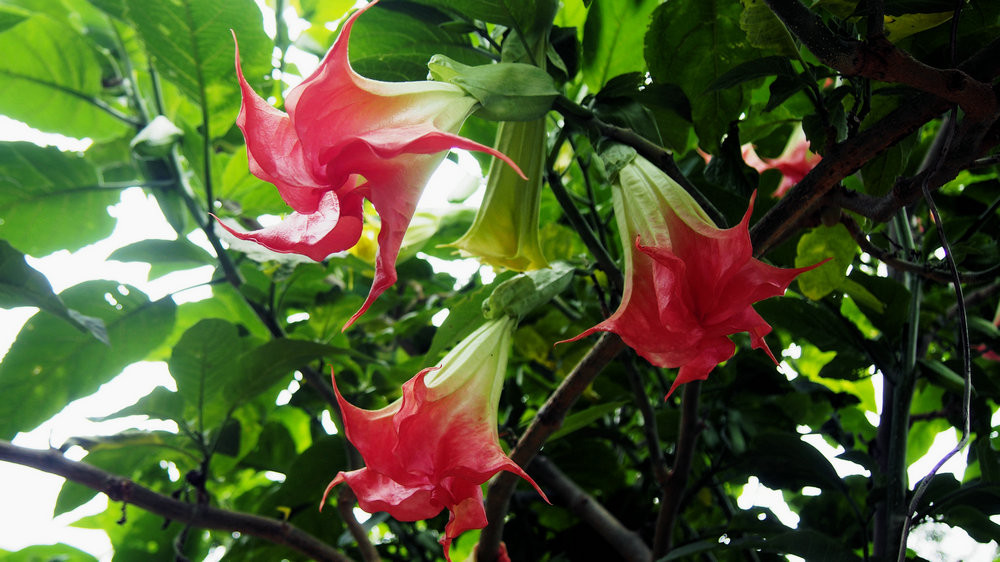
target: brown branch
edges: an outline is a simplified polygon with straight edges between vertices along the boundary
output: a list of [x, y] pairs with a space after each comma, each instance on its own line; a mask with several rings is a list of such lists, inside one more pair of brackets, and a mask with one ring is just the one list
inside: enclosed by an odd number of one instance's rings
[[660, 510], [657, 520], [653, 552], [655, 560], [667, 554], [672, 546], [673, 532], [688, 480], [698, 434], [700, 433], [701, 423], [698, 418], [698, 411], [701, 381], [693, 381], [684, 386], [681, 404], [681, 418], [678, 430], [678, 436], [673, 467], [663, 488]]
[[649, 548], [637, 533], [627, 528], [593, 497], [578, 486], [546, 457], [540, 455], [535, 457], [529, 467], [531, 475], [550, 492], [552, 498], [572, 511], [596, 531], [628, 562], [647, 562], [653, 558]]
[[[625, 346], [621, 339], [613, 333], [605, 333], [549, 397], [509, 455], [512, 460], [522, 467], [526, 466], [540, 450], [546, 439], [560, 427], [565, 417], [580, 395], [601, 371]], [[477, 562], [494, 562], [502, 537], [504, 522], [511, 496], [519, 478], [509, 472], [501, 472], [489, 484], [486, 502], [487, 526], [481, 531]]]
[[[832, 190], [846, 177], [860, 169], [864, 164], [949, 109], [951, 103], [929, 94], [920, 94], [858, 134], [831, 147], [820, 162], [767, 213], [751, 228], [751, 237], [755, 254], [759, 257], [796, 232], [811, 220], [818, 222], [817, 215], [825, 205], [840, 205], [871, 218], [884, 221], [907, 201], [920, 198], [919, 190], [912, 185], [899, 183], [886, 198], [875, 198], [851, 191], [830, 194]], [[984, 80], [991, 79], [1000, 73], [1000, 39], [996, 39], [959, 66], [960, 69]], [[981, 156], [984, 146], [980, 146], [973, 157]], [[947, 170], [936, 172], [938, 180]], [[838, 40], [830, 34], [833, 42]]]
[[997, 97], [989, 84], [977, 80], [961, 69], [938, 69], [922, 63], [894, 45], [882, 34], [876, 33], [865, 41], [839, 36], [830, 31], [817, 16], [797, 0], [765, 0], [769, 7], [798, 39], [804, 44], [824, 63], [846, 76], [858, 76], [881, 81], [906, 85], [959, 105], [973, 120], [982, 120], [996, 113], [998, 105]]
[[211, 506], [186, 503], [155, 492], [128, 479], [80, 462], [69, 460], [56, 449], [40, 450], [20, 447], [0, 439], [0, 459], [57, 475], [105, 494], [113, 501], [119, 501], [136, 506], [167, 519], [181, 522], [200, 528], [240, 533], [255, 536], [293, 549], [313, 559], [322, 561], [349, 562], [350, 558], [313, 536], [284, 521], [245, 513], [225, 510]]
[[880, 222], [886, 221], [902, 207], [911, 205], [922, 198], [921, 188], [925, 185], [931, 190], [936, 189], [955, 178], [963, 170], [973, 167], [976, 158], [990, 148], [985, 145], [996, 141], [990, 140], [985, 143], [989, 128], [989, 123], [979, 122], [966, 118], [961, 123], [942, 151], [936, 165], [925, 169], [913, 176], [898, 179], [890, 192], [881, 197], [873, 197], [862, 193], [844, 190], [834, 195], [837, 202], [843, 207]]

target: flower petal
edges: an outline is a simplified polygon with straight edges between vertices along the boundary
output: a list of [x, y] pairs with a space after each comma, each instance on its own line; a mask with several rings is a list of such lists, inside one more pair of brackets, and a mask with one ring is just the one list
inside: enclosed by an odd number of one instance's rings
[[[246, 140], [250, 171], [259, 178], [275, 185], [285, 202], [298, 212], [305, 213], [315, 212], [326, 185], [310, 174], [301, 145], [288, 115], [272, 107], [251, 88], [245, 79], [240, 63], [238, 42], [236, 44], [235, 64], [242, 95], [241, 109], [236, 121]], [[233, 33], [234, 44], [237, 38]]]
[[356, 194], [349, 194], [342, 199], [331, 191], [324, 194], [315, 212], [311, 214], [302, 214], [294, 212], [275, 225], [251, 232], [240, 232], [219, 221], [220, 225], [237, 238], [253, 241], [273, 251], [281, 253], [298, 253], [320, 262], [333, 253], [345, 250], [355, 245], [360, 238], [363, 224], [362, 215], [362, 198]]

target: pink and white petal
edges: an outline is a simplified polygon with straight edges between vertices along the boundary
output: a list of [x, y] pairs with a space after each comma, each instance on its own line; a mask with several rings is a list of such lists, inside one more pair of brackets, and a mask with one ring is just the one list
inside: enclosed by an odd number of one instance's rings
[[[316, 261], [321, 261], [331, 254], [353, 247], [360, 238], [363, 225], [361, 214], [361, 198], [356, 196], [345, 199], [350, 208], [341, 210], [341, 203], [334, 192], [326, 192], [316, 213], [310, 214], [292, 213], [275, 225], [251, 232], [240, 232], [219, 221], [220, 225], [237, 238], [253, 241], [273, 251], [280, 253], [294, 253], [304, 255]], [[342, 210], [350, 214], [342, 214]]]
[[301, 144], [288, 115], [274, 108], [258, 95], [246, 81], [240, 65], [239, 48], [236, 44], [236, 68], [242, 94], [241, 108], [236, 122], [245, 137], [250, 171], [259, 178], [275, 185], [285, 202], [299, 213], [315, 213], [325, 186], [312, 175], [303, 153]]
[[432, 497], [432, 488], [419, 488], [401, 485], [385, 475], [366, 467], [358, 470], [339, 473], [327, 488], [327, 492], [339, 483], [347, 483], [355, 493], [360, 507], [368, 513], [387, 512], [396, 519], [402, 521], [414, 521], [435, 517], [445, 506]]

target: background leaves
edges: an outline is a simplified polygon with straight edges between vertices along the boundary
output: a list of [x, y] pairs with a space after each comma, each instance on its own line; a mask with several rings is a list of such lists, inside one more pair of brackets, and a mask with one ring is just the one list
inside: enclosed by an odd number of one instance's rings
[[[374, 410], [397, 399], [403, 382], [439, 358], [483, 321], [483, 301], [521, 315], [499, 406], [498, 434], [509, 451], [534, 423], [559, 423], [542, 454], [587, 500], [543, 505], [533, 492], [512, 494], [504, 539], [514, 561], [622, 558], [578, 506], [595, 506], [647, 550], [667, 533], [672, 549], [664, 558], [890, 560], [891, 524], [906, 517], [890, 497], [911, 493], [901, 478], [941, 433], [962, 428], [962, 353], [955, 300], [936, 230], [948, 234], [964, 279], [972, 342], [972, 437], [965, 474], [934, 476], [913, 521], [940, 521], [986, 543], [997, 535], [1000, 377], [996, 258], [1000, 227], [995, 134], [973, 148], [934, 152], [950, 134], [938, 108], [925, 122], [896, 122], [924, 110], [913, 86], [831, 67], [761, 1], [685, 0], [383, 0], [356, 22], [349, 55], [358, 73], [379, 80], [424, 80], [435, 53], [475, 66], [506, 59], [537, 63], [563, 96], [547, 115], [540, 237], [547, 256], [566, 264], [555, 298], [493, 291], [515, 275], [465, 262], [447, 248], [473, 223], [474, 205], [452, 206], [420, 216], [420, 240], [399, 259], [399, 281], [347, 332], [340, 329], [366, 296], [372, 278], [375, 231], [353, 250], [320, 263], [240, 250], [219, 240], [208, 211], [253, 230], [289, 212], [274, 188], [251, 174], [236, 119], [239, 105], [230, 28], [239, 40], [243, 68], [254, 90], [281, 109], [282, 98], [332, 42], [352, 1], [152, 0], [0, 0], [0, 113], [34, 128], [78, 139], [79, 152], [16, 141], [0, 141], [0, 307], [37, 307], [0, 363], [0, 439], [12, 440], [143, 361], [161, 362], [175, 382], [99, 418], [100, 428], [50, 445], [84, 456], [83, 463], [131, 480], [168, 499], [261, 515], [284, 529], [301, 529], [357, 560], [364, 556], [333, 498], [317, 511], [322, 492], [337, 472], [361, 467], [361, 460], [339, 430], [329, 373], [350, 402]], [[662, 400], [676, 373], [655, 369], [627, 349], [578, 392], [565, 418], [548, 418], [545, 402], [592, 353], [595, 339], [552, 346], [602, 321], [621, 299], [622, 251], [603, 152], [611, 140], [652, 152], [735, 223], [757, 190], [752, 230], [820, 198], [823, 208], [799, 217], [760, 257], [778, 268], [832, 261], [800, 277], [787, 294], [755, 305], [773, 330], [765, 336], [782, 369], [736, 334], [737, 353], [702, 382], [695, 417], [687, 421], [679, 394]], [[162, 559], [301, 560], [307, 554], [248, 534], [188, 529], [180, 523], [112, 501], [106, 511], [75, 523], [107, 532], [117, 561]], [[950, 55], [952, 2], [884, 2], [889, 41], [929, 67], [948, 68], [995, 41], [1000, 10], [990, 2], [966, 3], [955, 26], [956, 62]], [[110, 262], [84, 274], [110, 277], [54, 292], [38, 257], [79, 251], [110, 236], [119, 220], [108, 211], [133, 187], [153, 196], [171, 229], [112, 250], [106, 261], [142, 268], [153, 298], [116, 278]], [[376, 514], [363, 523], [381, 558], [388, 560], [438, 560], [445, 515], [412, 524]], [[783, 170], [753, 173], [746, 164], [749, 142], [763, 159], [777, 158], [800, 127], [824, 160], [823, 174], [808, 174], [783, 200], [771, 197]], [[835, 48], [869, 42], [867, 4], [822, 0], [807, 8], [836, 37]], [[915, 175], [938, 160], [951, 176], [930, 186], [944, 218], [933, 221], [919, 197], [906, 201], [906, 215], [883, 223], [870, 210], [912, 187]], [[666, 471], [676, 466], [685, 434], [694, 442], [672, 533], [657, 528]], [[176, 144], [154, 155], [133, 152], [132, 137], [161, 113], [183, 132]], [[91, 555], [57, 544], [2, 554], [12, 560], [92, 560]], [[69, 481], [54, 508], [65, 514], [94, 498], [95, 489]], [[461, 133], [490, 145], [498, 125], [473, 115]], [[779, 491], [784, 504], [752, 505], [754, 485]], [[443, 175], [426, 188], [441, 202], [455, 177]], [[479, 537], [469, 532], [458, 540], [452, 558], [471, 552]], [[527, 467], [547, 492], [563, 484]], [[896, 138], [856, 148], [859, 137]], [[953, 167], [948, 154], [977, 158]], [[839, 173], [826, 194], [816, 186]]]

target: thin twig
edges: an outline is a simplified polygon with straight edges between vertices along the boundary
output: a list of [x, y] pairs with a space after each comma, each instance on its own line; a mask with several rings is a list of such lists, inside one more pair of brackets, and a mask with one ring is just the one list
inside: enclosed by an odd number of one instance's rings
[[60, 476], [107, 495], [111, 501], [118, 501], [133, 505], [170, 520], [182, 522], [200, 528], [240, 533], [255, 536], [293, 549], [313, 559], [322, 561], [347, 562], [352, 560], [317, 538], [287, 522], [240, 512], [226, 510], [207, 505], [200, 505], [183, 502], [155, 492], [128, 479], [84, 463], [68, 459], [55, 449], [43, 450], [31, 449], [14, 445], [7, 441], [0, 440], [0, 460], [16, 463]]
[[[945, 284], [954, 281], [951, 273], [934, 269], [928, 264], [920, 264], [907, 261], [897, 257], [891, 252], [881, 248], [872, 243], [851, 217], [845, 214], [841, 216], [840, 222], [845, 226], [861, 250], [891, 267], [898, 270], [916, 274], [926, 279]], [[959, 273], [959, 279], [965, 283], [983, 283], [994, 280], [1000, 270], [1000, 264], [989, 269], [981, 271]]]

